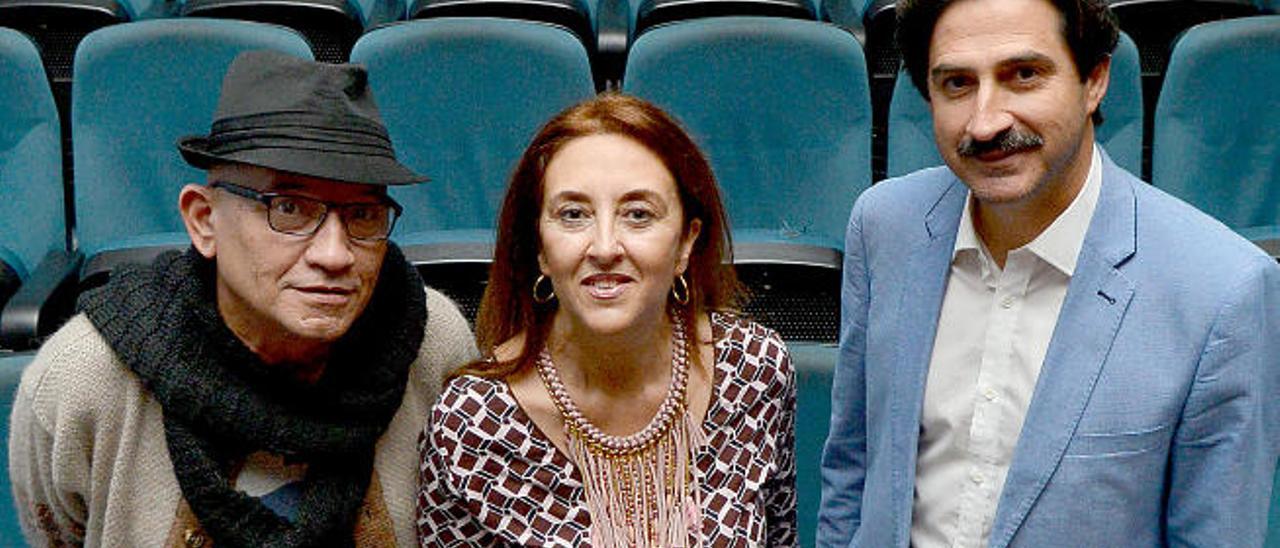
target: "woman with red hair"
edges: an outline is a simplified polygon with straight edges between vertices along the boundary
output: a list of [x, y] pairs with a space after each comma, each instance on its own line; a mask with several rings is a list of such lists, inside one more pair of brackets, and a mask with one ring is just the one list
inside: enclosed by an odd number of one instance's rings
[[435, 407], [423, 439], [419, 528], [422, 545], [687, 546], [786, 546], [795, 545], [794, 375], [785, 345], [774, 332], [735, 314], [742, 292], [729, 259], [731, 247], [725, 213], [710, 165], [674, 119], [647, 102], [623, 95], [606, 94], [567, 109], [545, 125], [521, 158], [502, 206], [491, 276], [477, 320], [477, 337], [490, 356], [455, 372]]

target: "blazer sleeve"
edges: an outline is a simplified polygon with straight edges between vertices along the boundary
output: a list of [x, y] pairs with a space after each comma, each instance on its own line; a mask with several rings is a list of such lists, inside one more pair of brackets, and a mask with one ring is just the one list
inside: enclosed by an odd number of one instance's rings
[[1229, 299], [1219, 311], [1206, 344], [1173, 441], [1170, 460], [1170, 488], [1167, 509], [1167, 530], [1169, 546], [1262, 546], [1266, 533], [1272, 483], [1280, 450], [1280, 269], [1271, 259], [1262, 257], [1245, 270]]
[[852, 210], [846, 236], [841, 295], [841, 321], [838, 358], [833, 380], [831, 424], [821, 461], [822, 490], [816, 538], [817, 547], [847, 546], [859, 528], [864, 484], [867, 468], [867, 446], [865, 384], [866, 335], [869, 301], [869, 274], [863, 228], [864, 198], [859, 198]]

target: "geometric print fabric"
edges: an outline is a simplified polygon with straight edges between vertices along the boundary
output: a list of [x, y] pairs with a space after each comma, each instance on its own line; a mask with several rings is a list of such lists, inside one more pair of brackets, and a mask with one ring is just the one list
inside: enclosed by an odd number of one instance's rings
[[[531, 546], [590, 547], [591, 517], [586, 507], [581, 476], [576, 467], [525, 414], [504, 381], [467, 376], [452, 378], [435, 406], [419, 446], [424, 457], [420, 471], [419, 514], [418, 524], [422, 546]], [[707, 443], [694, 451], [702, 503], [702, 545], [716, 548], [796, 545], [797, 541], [794, 444], [795, 376], [786, 347], [774, 331], [733, 315], [714, 313], [710, 316], [715, 344], [714, 392], [702, 426]]]

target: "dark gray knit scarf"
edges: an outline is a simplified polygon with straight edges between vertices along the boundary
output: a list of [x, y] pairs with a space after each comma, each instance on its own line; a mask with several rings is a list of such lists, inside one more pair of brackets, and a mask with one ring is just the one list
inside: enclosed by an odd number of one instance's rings
[[[335, 344], [323, 374], [315, 384], [306, 385], [266, 366], [226, 327], [216, 307], [214, 263], [192, 250], [162, 254], [150, 266], [119, 269], [105, 286], [85, 294], [78, 303], [120, 359], [136, 373], [162, 406], [168, 447], [182, 494], [207, 533], [221, 546], [352, 546], [354, 525], [371, 478], [375, 444], [401, 404], [409, 371], [421, 345], [427, 314], [422, 281], [394, 244], [389, 244], [376, 289], [366, 309], [347, 334]], [[280, 517], [256, 499], [231, 487], [230, 467], [254, 451], [266, 451], [308, 464], [296, 523]]]

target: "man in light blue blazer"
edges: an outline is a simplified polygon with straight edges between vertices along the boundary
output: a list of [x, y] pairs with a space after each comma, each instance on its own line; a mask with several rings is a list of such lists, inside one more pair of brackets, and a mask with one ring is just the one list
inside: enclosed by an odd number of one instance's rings
[[963, 546], [1262, 546], [1272, 479], [1280, 449], [1280, 265], [1221, 224], [1118, 168], [1093, 141], [1117, 32], [1112, 15], [1096, 0], [906, 0], [899, 3], [899, 45], [912, 80], [929, 101], [939, 149], [947, 165], [879, 183], [859, 197], [851, 213], [845, 249], [840, 355], [834, 379], [832, 426], [822, 460], [823, 488], [818, 546], [906, 547]]

